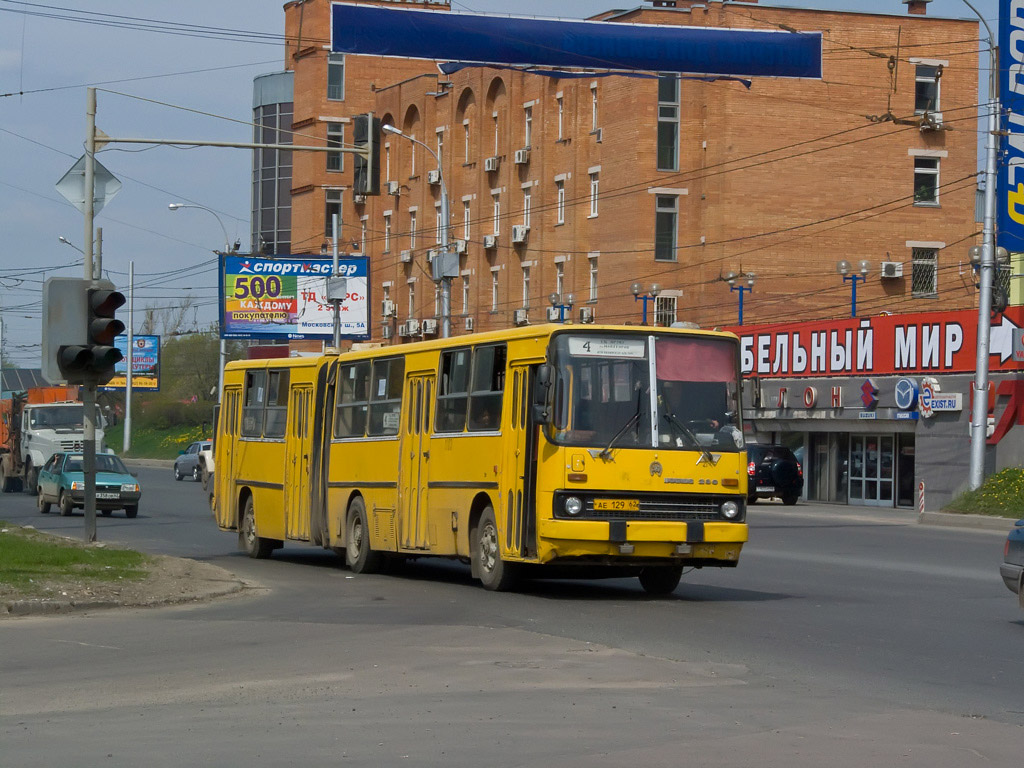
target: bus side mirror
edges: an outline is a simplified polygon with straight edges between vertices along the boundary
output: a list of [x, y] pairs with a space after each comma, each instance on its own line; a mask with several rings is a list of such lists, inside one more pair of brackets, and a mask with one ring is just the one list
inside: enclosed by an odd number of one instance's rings
[[552, 368], [550, 364], [546, 363], [538, 366], [534, 382], [532, 406], [532, 416], [535, 423], [548, 424], [551, 418], [550, 407], [551, 398], [550, 393], [552, 382]]

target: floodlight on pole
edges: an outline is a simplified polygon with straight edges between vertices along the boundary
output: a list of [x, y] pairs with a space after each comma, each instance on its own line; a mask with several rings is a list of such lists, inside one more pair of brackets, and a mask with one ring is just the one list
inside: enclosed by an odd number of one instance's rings
[[837, 273], [842, 277], [843, 281], [851, 283], [851, 318], [856, 318], [857, 288], [857, 283], [865, 281], [870, 270], [871, 265], [869, 261], [865, 260], [858, 261], [858, 270], [859, 274], [852, 272], [852, 265], [848, 260], [842, 259], [836, 265]]
[[[744, 294], [752, 291], [757, 278], [755, 272], [748, 272], [743, 275], [731, 271], [724, 276], [725, 281], [730, 285], [730, 292], [738, 292], [738, 325], [742, 326], [744, 322]], [[747, 285], [737, 284], [737, 281], [745, 277]]]

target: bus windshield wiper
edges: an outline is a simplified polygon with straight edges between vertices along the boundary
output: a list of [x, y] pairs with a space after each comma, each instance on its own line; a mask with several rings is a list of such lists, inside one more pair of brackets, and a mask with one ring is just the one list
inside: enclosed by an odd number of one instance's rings
[[616, 442], [634, 423], [638, 422], [641, 414], [643, 398], [643, 389], [638, 389], [637, 407], [635, 412], [610, 440], [608, 444], [598, 455], [599, 458], [606, 459], [610, 458], [612, 448]]
[[662, 414], [665, 419], [678, 430], [683, 436], [687, 438], [693, 447], [700, 451], [704, 459], [713, 467], [716, 463], [714, 457], [700, 441], [690, 428], [675, 417], [675, 415], [663, 410]]

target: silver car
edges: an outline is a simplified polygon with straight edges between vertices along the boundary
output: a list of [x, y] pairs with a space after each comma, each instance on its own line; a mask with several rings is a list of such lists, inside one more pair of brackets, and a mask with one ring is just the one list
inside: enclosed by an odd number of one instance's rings
[[211, 440], [192, 442], [185, 450], [180, 452], [174, 462], [173, 471], [175, 480], [180, 481], [188, 475], [197, 483], [201, 478], [201, 469], [199, 463], [199, 454], [201, 450], [211, 450]]

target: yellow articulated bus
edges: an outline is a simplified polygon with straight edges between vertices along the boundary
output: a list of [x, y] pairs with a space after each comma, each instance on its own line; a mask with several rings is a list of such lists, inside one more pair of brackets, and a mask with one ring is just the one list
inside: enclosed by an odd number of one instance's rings
[[339, 552], [356, 574], [380, 571], [397, 559], [438, 556], [464, 559], [488, 590], [509, 589], [521, 575], [580, 573], [588, 575], [633, 573], [649, 593], [668, 593], [678, 585], [683, 567], [735, 566], [748, 533], [745, 517], [747, 475], [739, 399], [738, 339], [730, 334], [668, 328], [542, 325], [328, 356], [236, 362], [227, 365], [215, 443], [214, 510], [219, 528], [237, 532], [241, 548], [261, 559], [288, 541], [306, 542]]

